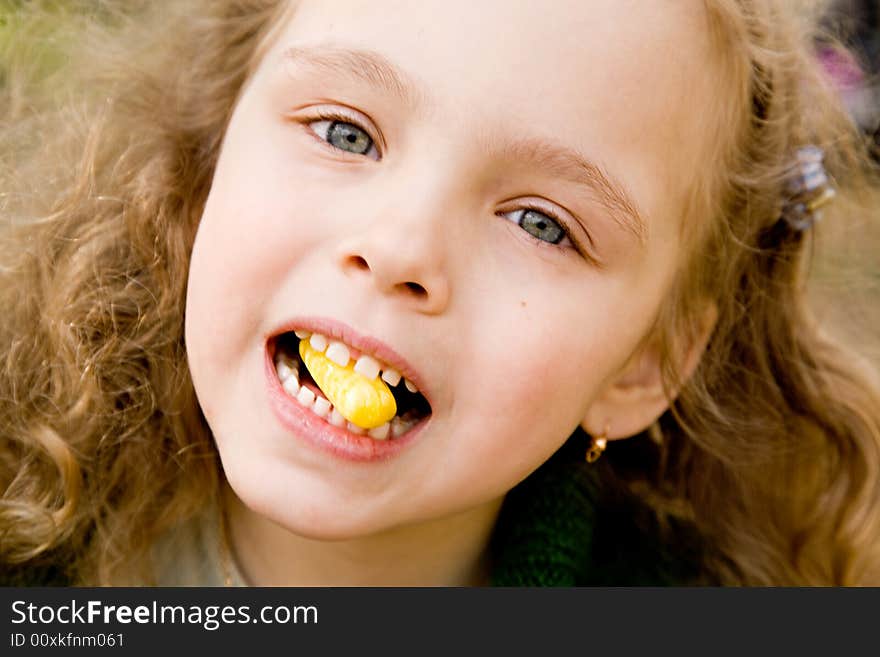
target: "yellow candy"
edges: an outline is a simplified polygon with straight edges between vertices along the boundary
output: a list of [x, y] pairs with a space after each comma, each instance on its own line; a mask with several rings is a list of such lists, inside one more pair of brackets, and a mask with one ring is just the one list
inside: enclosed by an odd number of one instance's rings
[[385, 382], [378, 377], [372, 381], [354, 371], [354, 362], [349, 362], [348, 366], [342, 367], [311, 347], [308, 340], [300, 340], [299, 352], [303, 362], [317, 385], [338, 412], [347, 420], [364, 429], [370, 429], [380, 426], [393, 418], [397, 411], [395, 399]]

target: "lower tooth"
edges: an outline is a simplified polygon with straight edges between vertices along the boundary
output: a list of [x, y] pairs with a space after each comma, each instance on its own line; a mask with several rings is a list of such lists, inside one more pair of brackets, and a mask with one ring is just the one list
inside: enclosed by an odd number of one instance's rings
[[391, 423], [391, 432], [393, 437], [398, 437], [404, 434], [408, 428], [408, 424], [404, 421], [398, 416], [393, 419]]
[[366, 433], [366, 430], [350, 422], [347, 423], [347, 428], [349, 432], [359, 435], [362, 435]]
[[316, 397], [314, 393], [307, 387], [303, 386], [297, 395], [297, 399], [302, 405], [306, 407], [310, 407], [314, 402]]
[[331, 405], [328, 400], [318, 397], [315, 401], [312, 409], [315, 414], [322, 418], [327, 416], [331, 409]]
[[385, 423], [369, 431], [368, 434], [371, 437], [378, 440], [384, 440], [388, 438], [390, 430], [390, 423]]
[[276, 369], [279, 379], [283, 382], [287, 380], [291, 375], [295, 373], [294, 369], [285, 359], [280, 359], [276, 365]]
[[346, 422], [345, 418], [334, 408], [330, 413], [329, 420], [332, 425], [338, 427], [343, 427]]
[[298, 380], [296, 376], [291, 376], [283, 381], [282, 386], [285, 391], [290, 395], [295, 397], [298, 395], [300, 388]]

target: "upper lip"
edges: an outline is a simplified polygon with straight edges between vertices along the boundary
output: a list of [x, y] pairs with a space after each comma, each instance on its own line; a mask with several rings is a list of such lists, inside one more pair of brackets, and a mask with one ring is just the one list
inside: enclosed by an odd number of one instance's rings
[[351, 327], [339, 321], [326, 318], [310, 318], [302, 317], [286, 321], [273, 330], [267, 337], [267, 343], [281, 334], [297, 330], [321, 334], [331, 339], [340, 341], [352, 347], [363, 354], [371, 356], [392, 367], [416, 386], [421, 394], [430, 402], [430, 395], [421, 376], [407, 360], [391, 347], [377, 338], [361, 334]]

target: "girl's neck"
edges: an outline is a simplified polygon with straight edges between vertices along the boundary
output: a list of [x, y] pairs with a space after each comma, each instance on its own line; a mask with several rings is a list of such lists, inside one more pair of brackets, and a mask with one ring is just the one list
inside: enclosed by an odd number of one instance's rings
[[501, 505], [500, 499], [464, 513], [419, 524], [392, 529], [370, 536], [340, 541], [319, 541], [296, 535], [247, 508], [228, 485], [224, 483], [221, 503], [225, 505], [230, 548], [241, 575], [250, 586], [481, 586], [489, 584], [488, 542]]

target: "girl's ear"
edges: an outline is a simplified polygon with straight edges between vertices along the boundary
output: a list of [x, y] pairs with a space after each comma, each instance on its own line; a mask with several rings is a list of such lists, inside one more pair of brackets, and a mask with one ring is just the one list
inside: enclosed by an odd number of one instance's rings
[[[629, 360], [627, 364], [605, 387], [590, 407], [580, 427], [593, 436], [603, 436], [610, 440], [630, 437], [639, 434], [653, 424], [668, 408], [678, 394], [678, 389], [667, 392], [663, 386], [660, 351], [657, 342], [653, 340], [648, 342]], [[690, 378], [700, 361], [717, 320], [717, 306], [711, 302], [704, 311], [699, 330], [696, 335], [678, 349], [676, 366], [681, 375], [682, 384]]]

